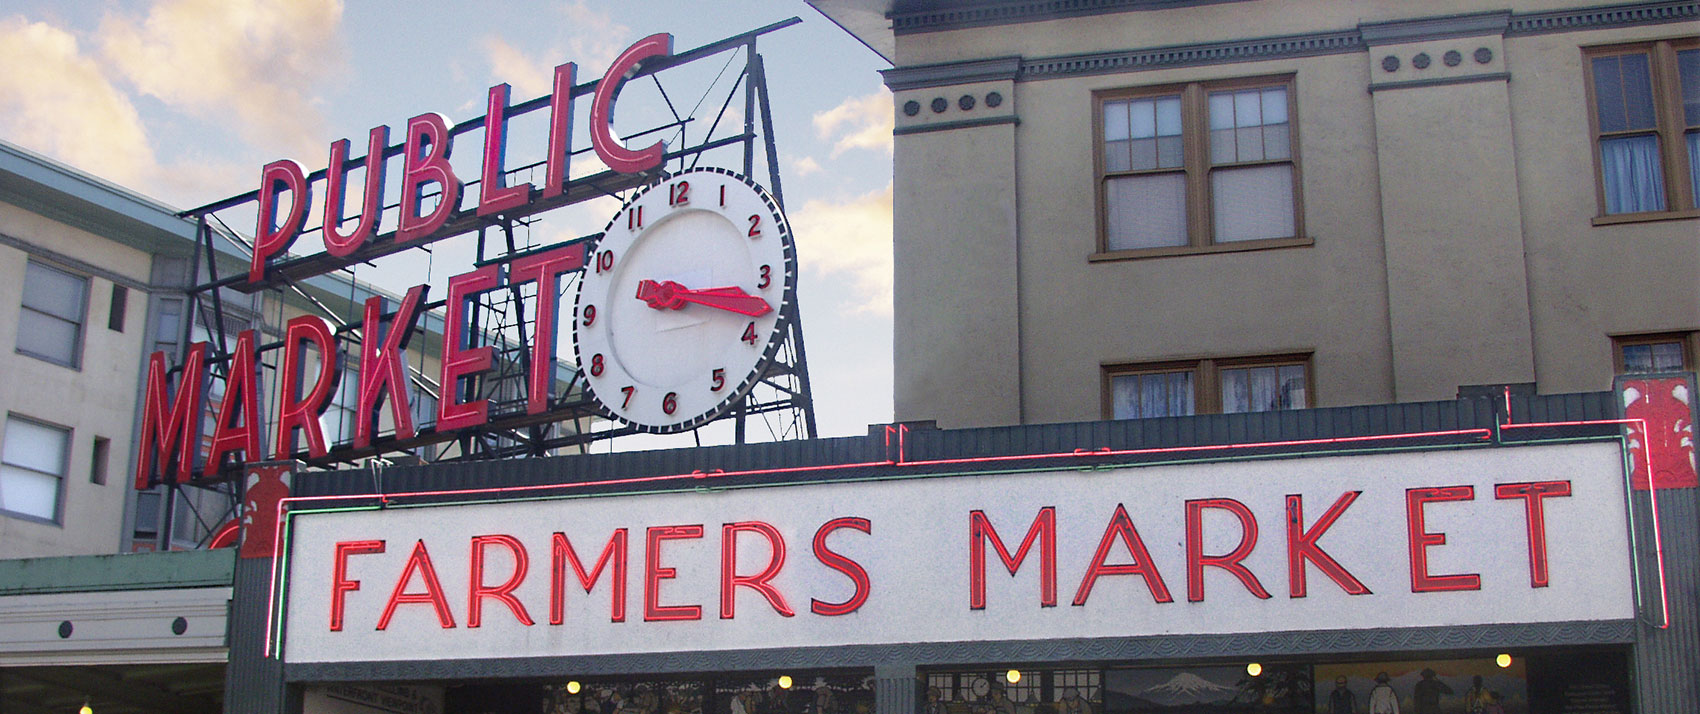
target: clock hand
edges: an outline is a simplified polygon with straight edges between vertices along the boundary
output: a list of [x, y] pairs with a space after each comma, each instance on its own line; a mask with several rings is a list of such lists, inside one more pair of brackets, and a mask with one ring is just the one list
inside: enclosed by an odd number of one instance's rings
[[762, 297], [750, 295], [737, 286], [700, 289], [693, 290], [673, 281], [641, 280], [638, 286], [636, 298], [644, 301], [653, 309], [682, 309], [687, 302], [751, 317], [757, 317], [772, 311], [771, 305]]

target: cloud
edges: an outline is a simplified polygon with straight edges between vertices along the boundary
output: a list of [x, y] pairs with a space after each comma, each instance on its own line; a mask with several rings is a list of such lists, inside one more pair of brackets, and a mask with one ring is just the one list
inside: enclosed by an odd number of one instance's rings
[[849, 98], [831, 109], [816, 113], [812, 119], [818, 136], [823, 139], [836, 139], [830, 155], [835, 158], [847, 151], [855, 148], [892, 151], [892, 137], [895, 121], [892, 94], [882, 90], [866, 96]]
[[808, 201], [790, 217], [799, 246], [799, 258], [804, 268], [827, 278], [842, 277], [848, 280], [853, 299], [857, 302], [854, 311], [890, 316], [892, 312], [893, 288], [893, 231], [892, 186], [888, 184], [883, 188], [840, 202], [815, 199]]
[[521, 101], [551, 92], [553, 88], [553, 66], [526, 56], [523, 52], [493, 34], [482, 37], [482, 44], [493, 75], [497, 82], [508, 82], [516, 88], [518, 96], [510, 97], [511, 101]]
[[598, 77], [607, 67], [635, 38], [630, 28], [613, 20], [608, 13], [589, 7], [584, 0], [578, 0], [560, 7], [568, 22], [566, 27], [571, 36], [568, 43], [569, 58], [578, 63], [582, 72], [594, 72]]
[[794, 171], [798, 176], [805, 176], [822, 171], [822, 167], [815, 159], [809, 156], [804, 156], [792, 159], [791, 164]]
[[97, 36], [103, 57], [140, 91], [175, 107], [234, 127], [252, 145], [299, 156], [319, 156], [325, 152], [324, 119], [312, 101], [314, 84], [333, 76], [345, 59], [340, 30], [342, 7], [340, 0], [162, 0], [151, 7], [145, 18], [111, 15], [102, 20]]
[[0, 135], [11, 141], [122, 184], [135, 185], [153, 176], [156, 161], [137, 110], [128, 97], [112, 83], [94, 60], [82, 54], [75, 36], [47, 24], [15, 17], [0, 19], [0, 67], [14, 68], [0, 73]]

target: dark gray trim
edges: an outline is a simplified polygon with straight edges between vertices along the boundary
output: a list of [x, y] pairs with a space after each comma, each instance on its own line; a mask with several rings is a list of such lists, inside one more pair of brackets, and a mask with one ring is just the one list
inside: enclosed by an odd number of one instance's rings
[[136, 290], [147, 292], [157, 288], [148, 284], [50, 249], [39, 246], [19, 238], [0, 232], [0, 245], [11, 247], [82, 274], [101, 278], [110, 282]]
[[1622, 620], [1384, 629], [1301, 631], [1138, 637], [834, 646], [709, 652], [683, 652], [522, 658], [285, 664], [285, 679], [292, 682], [418, 680], [724, 672], [863, 667], [899, 662], [921, 665], [953, 665], [995, 662], [1013, 664], [1070, 661], [1095, 662], [1149, 662], [1255, 656], [1321, 656], [1341, 654], [1477, 650], [1495, 652], [1520, 648], [1631, 643], [1635, 638], [1635, 621]]
[[1521, 35], [1542, 34], [1611, 27], [1669, 23], [1700, 18], [1700, 3], [1693, 0], [1676, 0], [1668, 2], [1634, 3], [1613, 6], [1553, 11], [1513, 15], [1506, 35]]
[[880, 71], [888, 88], [893, 91], [991, 81], [1014, 80], [1021, 68], [1021, 58], [1017, 56], [992, 59], [894, 68]]
[[1360, 24], [1359, 30], [1365, 43], [1372, 46], [1458, 37], [1489, 35], [1502, 35], [1507, 29], [1511, 15], [1509, 11], [1490, 12]]
[[1232, 2], [1240, 2], [1245, 0], [1032, 0], [1025, 2], [981, 3], [977, 6], [904, 11], [899, 9], [888, 14], [894, 35], [899, 35], [1041, 21], [1121, 12], [1162, 10]]
[[959, 120], [926, 124], [921, 124], [899, 127], [893, 130], [893, 135], [898, 136], [994, 125], [1007, 124], [1019, 124], [1019, 118], [1013, 115]]
[[[1529, 35], [1626, 26], [1680, 22], [1700, 19], [1700, 0], [1673, 0], [1666, 2], [1633, 4], [1524, 14], [1497, 12], [1365, 24], [1353, 29], [1271, 37], [1019, 60], [1018, 81], [1230, 63], [1362, 52], [1374, 44], [1477, 35]], [[897, 68], [884, 72], [893, 91], [911, 86], [895, 86], [891, 80], [925, 82], [974, 75], [970, 68], [988, 60]], [[1013, 10], [998, 22], [981, 24], [1005, 24], [1031, 21]], [[1094, 9], [1100, 12], [1134, 9], [1108, 0]], [[966, 13], [970, 10], [928, 13], [929, 17]]]
[[1497, 72], [1463, 76], [1448, 77], [1374, 83], [1368, 84], [1368, 91], [1374, 92], [1387, 90], [1484, 82], [1509, 82], [1510, 74], [1506, 72]]
[[1067, 56], [1023, 61], [1018, 81], [1057, 77], [1124, 72], [1164, 68], [1350, 53], [1364, 50], [1365, 46], [1357, 30], [1342, 31], [1174, 46], [1161, 48]]

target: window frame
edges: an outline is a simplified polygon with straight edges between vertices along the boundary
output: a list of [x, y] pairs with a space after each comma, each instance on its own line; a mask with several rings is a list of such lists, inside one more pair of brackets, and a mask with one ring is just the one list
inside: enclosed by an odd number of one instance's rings
[[[1092, 93], [1092, 146], [1094, 179], [1096, 238], [1095, 252], [1089, 257], [1092, 262], [1308, 246], [1314, 243], [1305, 230], [1296, 74], [1290, 73], [1098, 90]], [[1181, 95], [1182, 172], [1185, 182], [1187, 241], [1186, 245], [1115, 249], [1109, 246], [1110, 221], [1108, 216], [1107, 187], [1110, 178], [1171, 173], [1178, 169], [1148, 169], [1108, 172], [1105, 163], [1105, 105], [1114, 102], [1176, 95]], [[1214, 198], [1211, 189], [1211, 175], [1217, 168], [1237, 168], [1289, 164], [1292, 173], [1293, 235], [1288, 237], [1234, 241], [1216, 241]], [[1285, 88], [1289, 154], [1288, 159], [1212, 164], [1210, 156], [1209, 94], [1213, 92], [1280, 87]]]
[[[16, 511], [0, 507], [0, 515], [15, 519], [55, 526], [63, 526], [67, 488], [67, 481], [72, 468], [73, 447], [75, 440], [75, 430], [69, 426], [55, 423], [15, 412], [7, 412], [4, 424], [0, 424], [0, 463], [3, 463], [6, 427], [14, 420], [28, 422], [34, 425], [63, 433], [65, 438], [61, 456], [64, 473], [56, 474], [58, 483], [55, 495], [54, 514], [50, 519], [33, 514]], [[47, 473], [21, 466], [13, 466], [36, 473]]]
[[[1680, 36], [1634, 42], [1582, 47], [1582, 66], [1595, 186], [1596, 214], [1590, 223], [1598, 225], [1700, 217], [1700, 195], [1696, 195], [1690, 179], [1685, 137], [1689, 130], [1684, 118], [1677, 52], [1700, 49], [1700, 36]], [[1651, 132], [1660, 142], [1660, 168], [1663, 173], [1666, 209], [1662, 210], [1616, 213], [1607, 213], [1601, 146], [1602, 139], [1606, 137], [1600, 126], [1593, 61], [1599, 57], [1645, 55], [1648, 59], [1655, 125]], [[1626, 130], [1612, 133], [1610, 137], [1648, 135], [1648, 130]]]
[[1700, 355], [1700, 331], [1670, 331], [1666, 332], [1611, 335], [1613, 375], [1644, 374], [1662, 373], [1670, 370], [1661, 370], [1657, 372], [1627, 372], [1625, 368], [1624, 348], [1628, 346], [1663, 344], [1675, 342], [1681, 345], [1683, 365], [1678, 371], [1696, 371], [1700, 366], [1697, 362], [1697, 355]]
[[[26, 273], [23, 280], [28, 281], [28, 272], [35, 267], [55, 272], [80, 280], [82, 284], [80, 306], [77, 320], [71, 323], [76, 327], [71, 358], [69, 362], [31, 350], [14, 340], [15, 353], [81, 372], [83, 352], [89, 318], [89, 306], [92, 287], [92, 279], [86, 275], [33, 258], [26, 260]], [[68, 321], [56, 315], [45, 312], [29, 305], [26, 297], [19, 302], [19, 321], [21, 325], [22, 311], [27, 310], [60, 321]], [[22, 338], [22, 330], [17, 337]]]
[[1116, 377], [1153, 374], [1162, 374], [1186, 371], [1193, 375], [1193, 414], [1187, 416], [1223, 414], [1222, 371], [1229, 369], [1252, 367], [1276, 367], [1298, 365], [1303, 367], [1305, 383], [1305, 404], [1301, 408], [1314, 408], [1316, 404], [1316, 389], [1312, 352], [1284, 352], [1249, 356], [1188, 358], [1139, 363], [1118, 362], [1104, 364], [1101, 368], [1101, 415], [1103, 420], [1123, 420], [1114, 414], [1114, 381]]

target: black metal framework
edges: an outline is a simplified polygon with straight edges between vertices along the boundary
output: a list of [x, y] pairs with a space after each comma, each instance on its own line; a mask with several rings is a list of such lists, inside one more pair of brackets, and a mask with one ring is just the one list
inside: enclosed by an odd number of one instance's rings
[[[195, 324], [208, 336], [207, 362], [213, 383], [227, 379], [235, 335], [226, 333], [226, 295], [263, 291], [275, 299], [280, 324], [266, 325], [257, 348], [263, 384], [280, 369], [282, 305], [291, 301], [330, 321], [340, 344], [357, 346], [362, 334], [352, 270], [380, 258], [411, 251], [430, 255], [432, 242], [470, 234], [477, 241], [474, 268], [575, 244], [590, 246], [600, 233], [541, 245], [530, 240], [530, 229], [541, 213], [605, 196], [621, 200], [673, 173], [694, 168], [706, 158], [754, 177], [758, 154], [764, 155], [768, 191], [784, 207], [768, 87], [757, 38], [801, 22], [795, 17], [706, 45], [642, 63], [627, 84], [653, 83], [672, 119], [623, 137], [667, 136], [668, 150], [660, 167], [642, 174], [620, 174], [611, 170], [571, 180], [559, 196], [537, 199], [503, 214], [480, 217], [466, 204], [477, 202], [476, 180], [466, 181], [459, 208], [430, 238], [398, 244], [393, 231], [374, 237], [346, 258], [323, 252], [273, 261], [264, 280], [250, 283], [245, 272], [231, 270], [231, 253], [246, 259], [254, 245], [228, 225], [221, 214], [256, 210], [258, 190], [223, 199], [180, 214], [196, 221], [197, 238], [174, 376], [187, 356]], [[594, 444], [638, 431], [605, 419], [583, 388], [575, 365], [560, 364], [554, 396], [542, 415], [526, 411], [526, 380], [530, 366], [537, 285], [532, 283], [492, 290], [475, 298], [469, 310], [473, 347], [492, 347], [492, 369], [462, 383], [461, 400], [489, 399], [489, 420], [477, 428], [438, 432], [429, 418], [417, 418], [419, 435], [403, 442], [380, 434], [369, 447], [356, 448], [328, 433], [329, 454], [304, 460], [310, 467], [504, 459], [589, 451]], [[780, 350], [742, 402], [721, 418], [734, 420], [734, 442], [750, 440], [749, 422], [760, 421], [774, 440], [814, 438], [816, 426], [798, 305], [791, 299], [783, 319], [787, 331]], [[202, 477], [185, 484], [169, 483], [158, 529], [161, 548], [170, 548], [174, 517], [197, 517], [204, 546], [218, 525], [237, 517], [244, 484], [230, 465], [206, 464]], [[663, 82], [663, 72], [717, 56], [725, 63], [692, 108], [675, 104]], [[423, 348], [409, 349], [404, 360], [412, 406], [446, 397], [436, 375], [425, 372]], [[336, 271], [346, 272], [350, 304], [341, 312], [306, 289], [307, 278]], [[213, 490], [226, 507], [175, 515], [179, 489], [187, 487]], [[508, 121], [550, 107], [552, 97], [547, 95], [508, 107]], [[544, 160], [506, 170], [509, 179], [541, 178]], [[449, 140], [485, 128], [483, 115], [452, 125]], [[599, 79], [573, 86], [567, 102], [593, 94]], [[716, 102], [708, 101], [740, 58], [744, 64]], [[562, 276], [559, 298], [577, 289], [578, 276]], [[742, 97], [741, 127], [727, 120], [740, 93]], [[574, 157], [591, 152], [587, 139], [569, 149]], [[400, 202], [386, 196], [382, 211], [400, 213]], [[404, 153], [404, 142], [386, 148], [385, 159]], [[441, 309], [447, 301], [435, 300], [420, 307], [426, 313]], [[324, 169], [308, 174], [308, 184], [326, 177]], [[323, 230], [309, 225], [300, 232], [306, 237]], [[354, 157], [347, 165], [362, 166], [365, 157]], [[220, 241], [229, 246], [221, 260]], [[694, 133], [706, 119], [708, 129]], [[386, 304], [386, 320], [395, 308]]]

